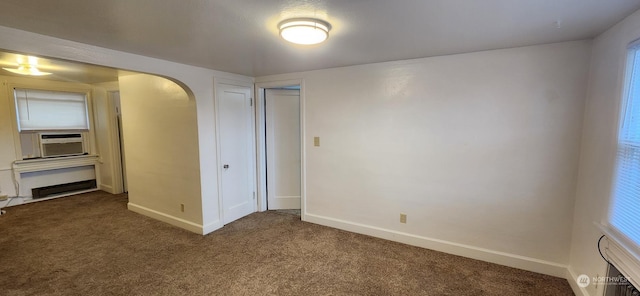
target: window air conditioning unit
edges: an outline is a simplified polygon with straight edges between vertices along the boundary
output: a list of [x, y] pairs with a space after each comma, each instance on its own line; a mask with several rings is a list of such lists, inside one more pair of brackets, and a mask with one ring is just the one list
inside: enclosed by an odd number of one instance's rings
[[82, 133], [40, 133], [39, 138], [41, 157], [45, 158], [67, 156], [81, 155], [85, 154], [84, 137]]

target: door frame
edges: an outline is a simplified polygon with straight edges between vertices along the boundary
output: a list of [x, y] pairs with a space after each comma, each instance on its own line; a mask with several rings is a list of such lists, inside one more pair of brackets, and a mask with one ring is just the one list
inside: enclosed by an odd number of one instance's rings
[[[255, 89], [253, 84], [242, 81], [227, 79], [214, 78], [214, 94], [213, 92], [214, 100], [215, 128], [216, 156], [217, 191], [218, 199], [218, 209], [219, 221], [221, 225], [225, 225], [224, 212], [224, 204], [222, 192], [222, 175], [223, 171], [221, 160], [221, 149], [220, 126], [219, 116], [220, 108], [218, 92], [221, 85], [225, 85], [245, 88], [249, 88], [249, 92], [252, 102], [252, 109], [250, 113], [251, 119], [250, 125], [252, 129], [250, 137], [252, 139], [251, 144], [250, 151], [256, 151], [256, 106], [257, 106], [254, 94], [255, 94]], [[254, 212], [260, 210], [256, 195], [257, 195], [256, 188], [257, 181], [256, 176], [256, 157], [254, 153], [250, 153], [254, 158], [248, 161], [253, 164], [251, 166], [252, 184], [252, 190], [254, 193]]]
[[119, 93], [119, 89], [107, 89], [107, 115], [109, 118], [109, 133], [112, 156], [111, 160], [112, 164], [113, 192], [117, 194], [127, 192], [125, 184], [126, 184], [126, 162], [124, 152], [124, 146], [122, 133], [123, 131], [121, 117], [122, 111], [120, 106], [120, 116], [119, 118], [116, 109], [114, 95], [117, 92], [120, 101]]
[[257, 189], [258, 211], [267, 211], [267, 173], [266, 152], [265, 97], [265, 89], [276, 88], [280, 88], [299, 85], [300, 89], [300, 148], [301, 164], [300, 168], [301, 208], [301, 220], [305, 221], [306, 209], [306, 148], [305, 142], [306, 137], [305, 124], [305, 92], [304, 79], [293, 79], [287, 80], [257, 82], [255, 85], [255, 94], [256, 102], [255, 106], [256, 138], [257, 148], [256, 152], [257, 166]]

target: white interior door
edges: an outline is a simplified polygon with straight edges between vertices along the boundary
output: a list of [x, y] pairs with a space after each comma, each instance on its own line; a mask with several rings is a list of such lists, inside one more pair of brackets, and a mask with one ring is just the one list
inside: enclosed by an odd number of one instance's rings
[[301, 209], [301, 188], [300, 109], [300, 90], [267, 89], [265, 94], [266, 130], [267, 188], [267, 209]]
[[249, 214], [255, 212], [254, 185], [253, 123], [251, 100], [251, 88], [228, 85], [219, 85], [217, 93], [219, 134], [220, 176], [221, 181], [220, 188], [222, 200], [222, 209], [223, 223], [226, 224]]

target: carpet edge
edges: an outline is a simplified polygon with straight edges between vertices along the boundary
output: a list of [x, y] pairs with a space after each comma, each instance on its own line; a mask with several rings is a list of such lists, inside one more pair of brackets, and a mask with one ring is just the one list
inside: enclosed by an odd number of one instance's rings
[[405, 233], [371, 226], [313, 214], [306, 213], [304, 221], [330, 227], [384, 239], [455, 255], [525, 270], [567, 279], [568, 266], [566, 265], [524, 256], [491, 250], [432, 238]]

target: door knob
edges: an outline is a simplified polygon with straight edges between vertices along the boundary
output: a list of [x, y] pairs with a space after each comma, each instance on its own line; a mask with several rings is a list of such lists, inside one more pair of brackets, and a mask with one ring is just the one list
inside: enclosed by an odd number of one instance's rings
[[223, 167], [224, 169], [228, 169], [229, 167], [229, 165], [228, 164], [224, 164]]

